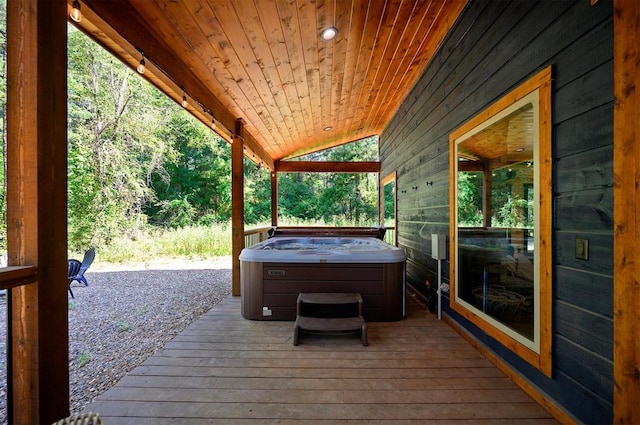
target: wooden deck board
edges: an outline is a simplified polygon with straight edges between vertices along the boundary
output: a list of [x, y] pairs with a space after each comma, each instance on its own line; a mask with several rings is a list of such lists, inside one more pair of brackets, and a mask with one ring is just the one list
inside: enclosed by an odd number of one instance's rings
[[303, 335], [297, 347], [292, 345], [293, 322], [261, 322], [246, 320], [240, 316], [240, 299], [229, 297], [211, 310], [87, 407], [86, 411], [99, 412], [105, 423], [115, 425], [127, 423], [148, 424], [240, 424], [257, 425], [269, 423], [288, 424], [318, 423], [327, 424], [418, 424], [428, 420], [430, 424], [504, 424], [516, 421], [520, 424], [552, 424], [556, 422], [512, 382], [445, 324], [414, 305], [407, 320], [389, 323], [368, 323], [370, 346], [363, 347], [357, 335], [347, 336]]
[[[228, 418], [218, 419], [186, 418], [180, 418], [180, 425], [271, 425], [275, 424], [282, 425], [305, 425], [311, 423], [303, 419], [299, 420], [295, 419], [279, 419], [275, 421], [272, 419], [249, 419], [245, 418], [239, 419]], [[312, 422], [324, 425], [386, 425], [390, 424], [401, 425], [426, 425], [423, 419], [414, 420], [395, 420], [391, 422], [387, 419], [375, 419], [347, 420], [342, 419], [338, 420], [324, 420]], [[453, 420], [429, 420], [428, 425], [514, 425], [514, 419], [493, 419]], [[172, 418], [136, 418], [136, 425], [175, 425], [176, 421]], [[544, 419], [534, 418], [532, 419], [517, 419], [517, 425], [557, 425], [557, 422], [552, 419]], [[131, 425], [130, 419], [119, 417], [117, 418], [110, 418], [109, 425]]]
[[336, 382], [332, 389], [326, 389], [312, 383], [305, 388], [269, 389], [257, 389], [248, 387], [244, 389], [214, 388], [153, 388], [142, 394], [137, 387], [118, 387], [103, 397], [103, 401], [112, 400], [123, 400], [157, 402], [165, 401], [178, 402], [211, 403], [234, 403], [240, 400], [246, 403], [282, 403], [282, 400], [296, 400], [296, 403], [309, 404], [315, 403], [330, 404], [349, 404], [353, 403], [368, 404], [417, 404], [427, 400], [433, 403], [448, 403], [452, 400], [463, 399], [469, 403], [492, 403], [498, 400], [504, 403], [525, 403], [530, 400], [524, 393], [508, 389], [484, 389], [480, 391], [473, 389], [461, 389], [457, 390], [443, 389], [415, 389], [405, 390], [384, 388], [375, 390], [370, 388], [365, 388], [368, 392], [366, 400], [357, 392], [363, 388], [346, 385], [340, 382]]
[[[257, 378], [245, 377], [184, 377], [177, 381], [173, 376], [126, 376], [118, 384], [117, 388], [159, 388], [176, 389], [180, 388], [193, 389], [202, 389], [206, 388], [219, 389], [244, 389], [249, 388], [257, 390], [271, 389], [275, 390], [290, 389], [340, 389], [353, 391], [358, 390], [423, 390], [427, 388], [434, 390], [445, 389], [449, 390], [462, 389], [467, 390], [494, 389], [504, 389], [517, 390], [515, 384], [506, 377], [488, 377], [457, 379], [443, 378], [400, 379], [392, 382], [387, 379], [367, 379], [366, 382], [358, 378], [328, 378], [324, 379], [302, 378], [269, 378], [261, 377]], [[105, 393], [102, 398], [113, 399], [109, 393]]]

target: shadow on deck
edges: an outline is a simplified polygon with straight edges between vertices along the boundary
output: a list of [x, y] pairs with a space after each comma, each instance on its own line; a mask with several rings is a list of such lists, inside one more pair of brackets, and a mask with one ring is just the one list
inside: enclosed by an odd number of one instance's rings
[[557, 424], [551, 416], [447, 325], [411, 301], [407, 319], [397, 322], [369, 323], [369, 346], [363, 347], [358, 336], [302, 336], [299, 346], [292, 346], [293, 322], [266, 322], [245, 320], [240, 313], [240, 297], [228, 297], [203, 316], [87, 407], [86, 411], [98, 412], [105, 424], [308, 424], [455, 424]]

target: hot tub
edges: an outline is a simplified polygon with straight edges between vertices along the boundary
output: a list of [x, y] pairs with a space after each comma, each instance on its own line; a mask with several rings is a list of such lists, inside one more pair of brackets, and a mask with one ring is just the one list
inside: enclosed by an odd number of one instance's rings
[[363, 299], [363, 315], [366, 321], [390, 321], [401, 320], [405, 315], [405, 271], [406, 257], [403, 250], [372, 237], [312, 236], [276, 236], [242, 251], [240, 256], [241, 274], [242, 315], [249, 320], [296, 320], [296, 300], [299, 292], [335, 292], [342, 293], [353, 292], [360, 293]]

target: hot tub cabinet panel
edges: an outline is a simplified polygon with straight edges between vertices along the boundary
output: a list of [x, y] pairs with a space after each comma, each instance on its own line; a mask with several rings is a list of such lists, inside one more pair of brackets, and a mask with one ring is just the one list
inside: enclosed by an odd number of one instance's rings
[[363, 299], [363, 315], [366, 321], [390, 321], [401, 320], [405, 315], [404, 263], [369, 264], [345, 263], [338, 264], [324, 263], [258, 263], [250, 262], [241, 264], [242, 298], [242, 316], [254, 320], [296, 320], [296, 300], [300, 292], [321, 292], [360, 293]]
[[395, 321], [405, 317], [405, 272], [406, 256], [402, 250], [376, 238], [351, 236], [277, 236], [243, 250], [240, 256], [241, 276], [242, 316], [254, 320], [296, 320], [296, 301], [299, 293], [359, 293], [363, 299], [363, 317], [369, 321]]

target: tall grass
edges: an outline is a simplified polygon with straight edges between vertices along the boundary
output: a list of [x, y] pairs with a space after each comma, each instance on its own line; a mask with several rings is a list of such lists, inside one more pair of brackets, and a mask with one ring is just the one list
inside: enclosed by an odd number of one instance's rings
[[[231, 226], [227, 223], [219, 224], [191, 226], [175, 229], [156, 229], [138, 233], [133, 237], [125, 237], [114, 240], [107, 246], [97, 247], [98, 255], [98, 261], [114, 263], [133, 262], [143, 262], [161, 258], [175, 258], [206, 259], [215, 257], [231, 255]], [[362, 224], [343, 219], [330, 223], [319, 221], [306, 221], [290, 218], [282, 220], [281, 226], [357, 226]], [[244, 225], [246, 230], [270, 226], [266, 224], [256, 224], [254, 225]], [[82, 258], [82, 253], [77, 253], [69, 258]]]
[[176, 229], [158, 230], [141, 235], [137, 235], [135, 239], [125, 238], [115, 240], [107, 246], [98, 249], [100, 261], [117, 263], [135, 261], [146, 261], [161, 258], [178, 258], [203, 259], [231, 255], [231, 230], [229, 224], [215, 224], [204, 226], [192, 226]]

